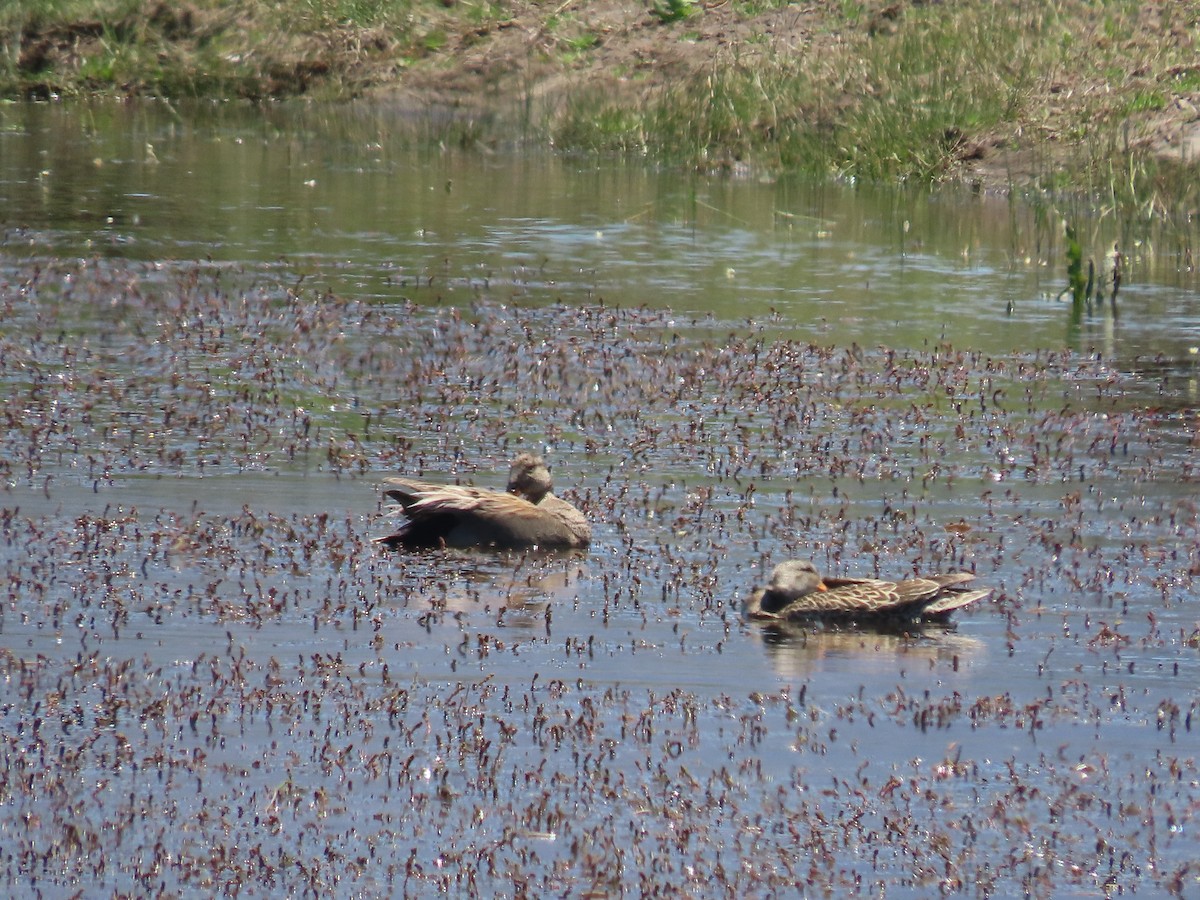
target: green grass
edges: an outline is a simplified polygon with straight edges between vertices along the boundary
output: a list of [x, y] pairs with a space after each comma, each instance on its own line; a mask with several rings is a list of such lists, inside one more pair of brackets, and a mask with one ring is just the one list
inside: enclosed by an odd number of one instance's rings
[[559, 59], [569, 67], [585, 61], [589, 55], [600, 43], [600, 38], [596, 34], [585, 31], [579, 34], [559, 39], [557, 46], [557, 54]]
[[650, 6], [650, 11], [663, 25], [687, 19], [696, 13], [697, 9], [696, 0], [657, 0]]
[[[297, 16], [306, 29], [316, 31], [351, 25], [361, 28], [368, 28], [390, 25], [409, 7], [409, 3], [398, 3], [393, 0], [302, 0], [290, 6], [291, 13]], [[288, 8], [280, 6], [276, 10], [283, 12]]]
[[[748, 39], [737, 50], [714, 62], [708, 76], [662, 87], [631, 108], [628, 98], [599, 93], [578, 97], [561, 122], [556, 144], [595, 150], [631, 150], [686, 165], [705, 167], [724, 160], [746, 160], [764, 167], [874, 181], [931, 182], [958, 176], [967, 157], [996, 146], [1048, 148], [1037, 186], [1048, 190], [1085, 192], [1106, 197], [1111, 204], [1136, 204], [1141, 196], [1183, 191], [1193, 197], [1185, 172], [1167, 170], [1130, 140], [1137, 118], [1166, 109], [1174, 97], [1196, 90], [1200, 72], [1187, 42], [1164, 42], [1141, 5], [1117, 0], [1095, 4], [1063, 1], [1020, 4], [973, 2], [906, 6], [892, 28], [869, 28], [861, 4], [844, 3], [845, 26], [833, 48], [813, 55]], [[1190, 12], [1174, 6], [1160, 11], [1173, 27], [1196, 29], [1195, 4]]]
[[1166, 108], [1168, 102], [1166, 97], [1162, 92], [1155, 90], [1139, 90], [1133, 96], [1127, 106], [1128, 112], [1133, 113], [1148, 111], [1157, 111]]
[[[751, 59], [731, 59], [715, 66], [707, 79], [667, 87], [643, 107], [640, 117], [612, 115], [612, 109], [627, 102], [596, 97], [573, 108], [564, 124], [559, 143], [573, 139], [595, 149], [636, 144], [633, 135], [648, 135], [649, 151], [693, 162], [719, 154], [756, 158], [772, 165], [856, 178], [936, 180], [952, 171], [964, 141], [1014, 117], [1029, 91], [1030, 71], [1017, 63], [1026, 32], [1015, 18], [986, 4], [968, 21], [948, 15], [942, 6], [909, 13], [907, 26], [894, 35], [872, 38], [863, 33], [854, 46], [834, 58], [810, 58], [770, 47]], [[589, 137], [588, 121], [597, 126]]]
[[1200, 91], [1200, 64], [1188, 70], [1184, 70], [1177, 73], [1172, 76], [1171, 85], [1172, 89], [1177, 91], [1189, 93]]

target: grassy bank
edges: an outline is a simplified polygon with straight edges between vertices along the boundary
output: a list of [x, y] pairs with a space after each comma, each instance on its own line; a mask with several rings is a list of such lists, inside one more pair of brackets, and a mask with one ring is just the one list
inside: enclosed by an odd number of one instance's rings
[[1132, 3], [1043, 3], [1027, 4], [966, 3], [914, 5], [895, 19], [850, 13], [841, 21], [824, 23], [837, 31], [796, 48], [766, 38], [754, 45], [730, 48], [702, 78], [661, 84], [632, 110], [602, 91], [575, 96], [559, 129], [567, 144], [728, 161], [750, 159], [770, 165], [869, 180], [937, 180], [967, 173], [980, 164], [995, 178], [1037, 179], [1043, 188], [1123, 190], [1131, 181], [1147, 183], [1160, 172], [1155, 156], [1170, 139], [1172, 114], [1194, 119], [1200, 85], [1197, 9], [1165, 4], [1157, 12]]
[[929, 181], [960, 177], [1111, 194], [1176, 192], [1191, 160], [1178, 151], [1183, 168], [1162, 164], [1195, 126], [1200, 147], [1200, 3], [1054, 0], [1016, 4], [984, 2], [867, 4], [832, 2], [793, 6], [773, 0], [746, 0], [708, 5], [688, 0], [515, 3], [451, 0], [310, 0], [299, 3], [201, 0], [191, 3], [15, 0], [0, 11], [0, 94], [12, 98], [108, 94], [264, 98], [301, 95], [340, 99], [373, 91], [403, 91], [445, 105], [471, 111], [507, 100], [526, 114], [526, 132], [571, 149], [636, 152], [674, 163], [713, 167], [750, 165], [859, 179]]
[[204, 96], [260, 99], [317, 92], [331, 97], [351, 95], [386, 77], [388, 67], [401, 63], [413, 49], [407, 43], [420, 37], [411, 26], [411, 3], [306, 0], [297, 3], [203, 0], [183, 4], [143, 0], [14, 0], [0, 11], [0, 37], [4, 43], [0, 64], [0, 94], [9, 97], [43, 98], [106, 95]]

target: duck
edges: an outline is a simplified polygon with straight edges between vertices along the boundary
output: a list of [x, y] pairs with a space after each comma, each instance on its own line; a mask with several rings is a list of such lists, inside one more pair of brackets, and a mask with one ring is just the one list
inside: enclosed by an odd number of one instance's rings
[[389, 548], [469, 548], [520, 549], [538, 547], [544, 549], [582, 549], [590, 546], [591, 528], [585, 517], [575, 506], [553, 494], [551, 474], [542, 457], [529, 453], [522, 453], [516, 457], [510, 469], [507, 487], [504, 491], [455, 485], [445, 485], [404, 477], [387, 477], [385, 495], [397, 503], [405, 521], [394, 533], [377, 539], [377, 543]]
[[811, 560], [789, 560], [776, 565], [767, 585], [754, 590], [744, 602], [743, 611], [748, 619], [799, 622], [819, 620], [871, 622], [920, 621], [945, 621], [951, 612], [983, 599], [991, 594], [991, 589], [968, 589], [963, 586], [975, 579], [973, 574], [960, 572], [932, 575], [896, 581], [865, 578], [823, 578]]

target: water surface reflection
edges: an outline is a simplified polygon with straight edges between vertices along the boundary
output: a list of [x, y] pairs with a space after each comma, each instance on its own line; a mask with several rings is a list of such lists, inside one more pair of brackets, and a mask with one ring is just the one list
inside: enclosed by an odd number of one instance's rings
[[[0, 715], [6, 781], [0, 819], [9, 889], [68, 896], [83, 882], [113, 893], [307, 890], [332, 894], [724, 892], [1029, 893], [1194, 888], [1196, 617], [1190, 603], [1200, 571], [1194, 296], [1161, 259], [1134, 266], [1119, 320], [1098, 314], [1073, 326], [1050, 294], [1061, 280], [1050, 228], [1005, 200], [788, 183], [709, 181], [609, 162], [427, 151], [390, 141], [388, 117], [217, 107], [178, 117], [148, 108], [0, 108], [0, 183], [6, 231], [0, 254], [0, 552], [6, 589], [0, 623], [0, 668], [12, 689]], [[595, 525], [587, 556], [381, 552], [379, 476], [393, 472], [490, 484], [519, 449], [546, 452], [557, 486]], [[953, 631], [773, 633], [740, 621], [740, 595], [786, 556], [811, 557], [830, 574], [899, 577], [918, 571], [969, 569], [996, 597], [957, 616]]]
[[281, 260], [289, 265], [275, 276], [363, 300], [468, 305], [478, 298], [500, 303], [597, 302], [711, 313], [722, 321], [776, 321], [781, 334], [803, 334], [825, 343], [919, 347], [946, 340], [992, 353], [1066, 344], [1112, 357], [1190, 359], [1195, 344], [1194, 275], [1183, 257], [1156, 255], [1130, 231], [1137, 224], [1099, 218], [1087, 234], [1086, 251], [1100, 261], [1119, 242], [1128, 257], [1119, 325], [1102, 308], [1076, 325], [1056, 296], [1066, 283], [1058, 220], [1087, 216], [1069, 203], [1026, 205], [1010, 198], [843, 187], [781, 179], [740, 181], [703, 179], [631, 165], [536, 154], [475, 154], [416, 145], [405, 122], [379, 110], [197, 105], [184, 118], [167, 106], [99, 107], [87, 111], [35, 104], [2, 109], [1, 191], [10, 253], [25, 256], [101, 253], [142, 260], [204, 258], [268, 272]]

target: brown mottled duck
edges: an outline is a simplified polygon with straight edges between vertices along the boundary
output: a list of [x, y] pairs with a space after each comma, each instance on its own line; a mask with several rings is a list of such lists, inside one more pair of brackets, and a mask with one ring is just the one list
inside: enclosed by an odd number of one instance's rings
[[402, 477], [388, 477], [386, 495], [397, 503], [406, 521], [392, 534], [377, 540], [392, 549], [434, 547], [515, 549], [537, 547], [548, 549], [586, 548], [590, 543], [591, 529], [583, 514], [571, 504], [553, 494], [550, 473], [542, 457], [523, 452], [513, 462], [506, 491], [434, 483]]
[[963, 587], [975, 577], [967, 573], [940, 574], [897, 581], [854, 578], [822, 578], [812, 562], [807, 560], [790, 560], [776, 566], [766, 587], [756, 589], [745, 601], [743, 611], [748, 618], [764, 620], [802, 621], [819, 620], [870, 622], [892, 622], [904, 620], [938, 621], [946, 619], [951, 612], [987, 597], [991, 589], [971, 590]]

